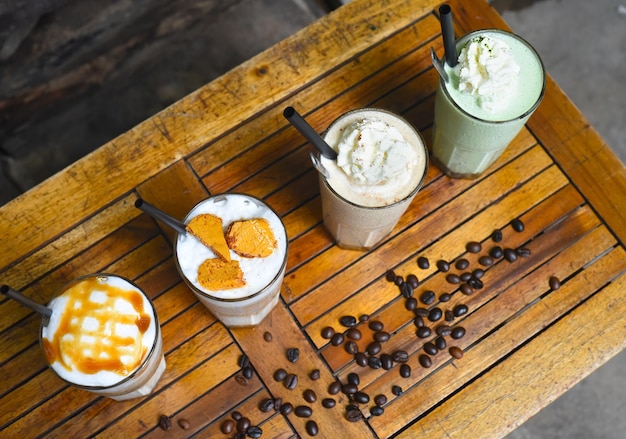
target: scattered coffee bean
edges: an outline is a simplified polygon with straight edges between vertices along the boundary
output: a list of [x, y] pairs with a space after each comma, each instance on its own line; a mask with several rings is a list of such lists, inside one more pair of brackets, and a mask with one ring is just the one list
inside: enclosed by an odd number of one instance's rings
[[171, 420], [168, 416], [164, 415], [161, 415], [159, 419], [159, 426], [162, 430], [167, 431], [171, 430], [172, 426], [172, 424]]
[[265, 333], [264, 331], [263, 337], [266, 342], [271, 342], [273, 340], [273, 336], [272, 336], [271, 332], [266, 331]]
[[464, 294], [465, 295], [471, 295], [474, 291], [472, 287], [467, 283], [462, 283], [459, 288], [460, 292]]
[[427, 290], [420, 295], [420, 301], [425, 304], [428, 305], [432, 304], [435, 300], [437, 295], [433, 292], [435, 291]]
[[244, 378], [248, 379], [248, 380], [252, 378], [254, 371], [252, 367], [250, 366], [246, 366], [242, 368], [242, 374]]
[[429, 327], [425, 326], [421, 327], [419, 327], [416, 332], [416, 334], [419, 338], [423, 339], [429, 337], [431, 334], [431, 330]]
[[404, 364], [401, 364], [399, 371], [401, 377], [405, 378], [409, 378], [411, 375], [411, 367], [406, 363], [402, 363]]
[[356, 317], [349, 315], [345, 315], [347, 316], [343, 316], [339, 319], [339, 323], [343, 326], [348, 327], [352, 327], [356, 325], [357, 321]]
[[315, 392], [311, 389], [308, 389], [303, 392], [303, 397], [306, 402], [312, 403], [316, 401], [317, 401], [317, 396]]
[[322, 338], [327, 339], [331, 339], [335, 333], [335, 331], [333, 327], [327, 326], [322, 329], [321, 334]]
[[328, 388], [328, 393], [332, 395], [338, 394], [341, 390], [341, 383], [337, 381], [335, 381], [331, 383]]
[[407, 310], [412, 311], [417, 307], [417, 299], [413, 298], [415, 297], [409, 297], [405, 302], [405, 307]]
[[463, 272], [459, 277], [462, 282], [467, 282], [472, 276], [473, 275], [469, 272]]
[[343, 394], [348, 395], [346, 396], [352, 395], [358, 391], [358, 386], [354, 384], [346, 383], [342, 385], [341, 390]]
[[453, 313], [455, 317], [459, 317], [464, 315], [468, 312], [468, 308], [467, 305], [463, 304], [457, 304], [453, 309]]
[[416, 275], [414, 274], [410, 274], [407, 276], [406, 283], [407, 283], [414, 289], [418, 287], [419, 285], [419, 281]]
[[245, 354], [243, 354], [239, 357], [238, 364], [241, 368], [245, 367], [250, 366], [250, 362], [248, 356]]
[[368, 326], [371, 330], [376, 332], [379, 331], [383, 330], [384, 326], [384, 325], [381, 321], [375, 320], [368, 322]]
[[376, 341], [375, 341], [373, 342], [372, 342], [367, 346], [366, 351], [370, 356], [374, 356], [381, 352], [382, 347], [380, 342]]
[[418, 358], [418, 360], [421, 366], [425, 368], [427, 368], [431, 367], [432, 363], [432, 362], [431, 358], [427, 355], [425, 354], [421, 354]]
[[245, 417], [242, 417], [237, 421], [236, 426], [237, 431], [241, 432], [242, 433], [246, 433], [247, 429], [251, 426], [251, 422], [249, 418]]
[[360, 410], [357, 404], [349, 404], [344, 408], [347, 410]]
[[230, 420], [226, 420], [221, 424], [220, 428], [221, 432], [225, 434], [229, 434], [234, 431], [235, 427], [235, 421], [228, 419]]
[[400, 363], [407, 362], [409, 358], [409, 356], [407, 352], [403, 350], [397, 350], [392, 353], [392, 360], [395, 362]]
[[184, 430], [188, 430], [191, 426], [190, 422], [186, 419], [182, 418], [178, 420], [178, 424], [180, 428], [181, 428]]
[[456, 346], [453, 346], [449, 348], [449, 351], [450, 355], [456, 359], [461, 359], [463, 356], [463, 352], [460, 348]]
[[390, 335], [388, 332], [384, 331], [378, 331], [380, 332], [376, 332], [373, 337], [376, 342], [383, 343], [389, 340], [390, 339]]
[[509, 262], [513, 262], [517, 260], [517, 255], [515, 251], [513, 249], [509, 248], [505, 248], [503, 251], [503, 253], [504, 259], [508, 261]]
[[425, 324], [423, 318], [420, 316], [416, 316], [413, 320], [413, 324], [418, 328], [425, 326]]
[[336, 400], [332, 398], [324, 398], [321, 402], [322, 406], [325, 408], [332, 408], [336, 406]]
[[279, 397], [273, 400], [274, 409], [275, 411], [279, 411], [281, 406], [283, 402], [282, 398]]
[[437, 347], [432, 342], [428, 342], [424, 344], [423, 348], [426, 353], [430, 355], [436, 355], [438, 351]]
[[338, 346], [342, 344], [344, 340], [344, 336], [342, 333], [336, 332], [331, 338], [331, 345], [336, 346]]
[[471, 241], [466, 244], [466, 250], [471, 253], [479, 253], [482, 249], [482, 245], [478, 242], [474, 241]]
[[370, 408], [370, 414], [373, 416], [382, 416], [384, 413], [384, 408], [381, 407], [377, 405]]
[[436, 339], [435, 337], [434, 343], [438, 350], [442, 350], [445, 349], [447, 344], [444, 337], [437, 337]]
[[385, 275], [386, 280], [390, 282], [395, 282], [396, 276], [393, 270], [388, 270]]
[[311, 416], [313, 412], [311, 407], [303, 405], [298, 405], [300, 406], [296, 406], [294, 410], [294, 414], [299, 417], [306, 418], [310, 417]]
[[438, 260], [436, 264], [437, 268], [442, 272], [448, 272], [450, 269], [450, 264], [446, 261], [442, 260]]
[[501, 247], [499, 246], [495, 246], [490, 249], [489, 254], [492, 258], [497, 259], [501, 258], [503, 255], [503, 251]]
[[483, 269], [478, 268], [472, 271], [472, 277], [476, 279], [481, 279], [485, 273]]
[[452, 322], [454, 319], [454, 315], [452, 311], [450, 310], [445, 310], [444, 314], [444, 318], [446, 322]]
[[357, 352], [354, 357], [356, 364], [362, 367], [363, 367], [367, 366], [368, 362], [368, 358], [367, 357], [364, 353], [360, 352]]
[[459, 270], [465, 270], [470, 264], [468, 260], [464, 258], [459, 258], [455, 263], [455, 267]]
[[400, 386], [394, 385], [393, 385], [391, 389], [392, 393], [396, 396], [398, 396], [402, 394], [403, 392], [402, 388]]
[[346, 379], [347, 383], [348, 383], [352, 385], [357, 386], [360, 384], [360, 376], [356, 373], [352, 372], [348, 374]]
[[311, 436], [315, 436], [319, 433], [319, 429], [317, 423], [313, 420], [308, 420], [305, 425], [305, 429], [307, 433]]
[[531, 254], [531, 250], [527, 248], [523, 247], [522, 247], [515, 249], [516, 254], [521, 257], [529, 257]]
[[465, 334], [466, 332], [465, 328], [458, 326], [454, 328], [453, 328], [450, 335], [453, 339], [458, 339], [462, 338]]
[[451, 294], [447, 293], [441, 293], [439, 297], [439, 301], [444, 303], [450, 301], [452, 297]]
[[428, 258], [421, 256], [417, 258], [417, 264], [419, 268], [423, 269], [427, 269], [431, 266], [430, 265]]
[[433, 307], [429, 312], [428, 318], [431, 322], [435, 322], [441, 319], [443, 315], [443, 313], [441, 309], [437, 307]]
[[446, 277], [446, 281], [451, 284], [459, 284], [461, 281], [460, 277], [458, 275], [454, 274], [448, 274]]
[[442, 337], [449, 336], [451, 333], [451, 327], [447, 325], [441, 324], [443, 325], [438, 325], [435, 330], [435, 331], [438, 335]]
[[357, 422], [361, 419], [362, 415], [359, 409], [350, 409], [346, 411], [346, 419], [350, 422]]
[[246, 431], [247, 436], [253, 439], [257, 439], [261, 437], [263, 432], [262, 433], [262, 429], [258, 426], [250, 426]]
[[380, 358], [381, 362], [381, 367], [385, 370], [390, 370], [393, 366], [393, 360], [391, 356], [391, 355], [384, 353], [385, 354], [381, 354]]
[[374, 403], [379, 406], [384, 406], [387, 402], [387, 397], [383, 394], [379, 394], [374, 397]]
[[408, 282], [404, 282], [400, 287], [401, 294], [404, 298], [408, 299], [412, 297], [414, 293], [414, 290], [412, 286]]
[[492, 232], [491, 238], [494, 242], [498, 243], [502, 241], [503, 237], [502, 231], [499, 229], [497, 229]]
[[484, 266], [490, 266], [494, 264], [494, 260], [491, 256], [483, 255], [478, 260], [479, 264], [483, 265]]
[[275, 409], [274, 400], [270, 398], [265, 398], [267, 399], [263, 399], [259, 405], [259, 410], [262, 412], [267, 413]]
[[236, 382], [241, 385], [244, 386], [248, 385], [248, 380], [245, 376], [241, 375], [236, 375], [235, 378]]
[[368, 366], [373, 369], [379, 369], [382, 367], [382, 363], [379, 357], [373, 356], [368, 358]]
[[365, 322], [369, 320], [369, 315], [365, 314], [359, 316], [359, 322]]
[[309, 374], [309, 378], [314, 381], [320, 379], [321, 375], [321, 373], [319, 369], [313, 369]]
[[240, 420], [243, 416], [239, 411], [233, 411], [231, 414], [231, 418], [236, 421]]
[[515, 230], [517, 232], [522, 232], [525, 228], [524, 223], [518, 218], [516, 218], [511, 221], [511, 225], [514, 231]]
[[467, 283], [471, 288], [476, 289], [482, 289], [484, 285], [482, 281], [479, 278], [473, 277], [467, 281]]
[[287, 373], [285, 369], [280, 368], [275, 371], [273, 376], [275, 380], [275, 381], [279, 382], [284, 380], [287, 376]]
[[354, 327], [352, 328], [350, 328], [346, 333], [346, 337], [352, 340], [360, 340], [362, 337], [361, 331], [358, 329]]
[[358, 351], [358, 345], [353, 341], [349, 341], [344, 344], [344, 348], [348, 353], [353, 355], [357, 353]]
[[292, 373], [293, 374], [288, 374], [284, 381], [284, 386], [290, 390], [291, 390], [295, 389], [298, 383], [298, 376]]
[[292, 413], [294, 410], [294, 408], [292, 404], [288, 402], [286, 402], [280, 406], [280, 413], [284, 415], [288, 415]]
[[552, 290], [557, 290], [560, 288], [561, 284], [559, 278], [555, 276], [551, 276], [549, 279], [549, 285]]
[[416, 316], [423, 317], [427, 317], [429, 313], [428, 309], [424, 308], [417, 308], [413, 311]]
[[353, 396], [353, 400], [359, 404], [367, 404], [370, 400], [370, 399], [369, 395], [364, 392], [360, 391], [356, 391]]

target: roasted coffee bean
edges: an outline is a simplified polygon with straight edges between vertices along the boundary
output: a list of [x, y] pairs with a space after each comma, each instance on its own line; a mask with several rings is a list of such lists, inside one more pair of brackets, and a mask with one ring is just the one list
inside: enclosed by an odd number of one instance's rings
[[414, 289], [413, 288], [408, 282], [404, 282], [400, 287], [401, 294], [404, 298], [408, 299], [412, 297], [414, 293]]
[[236, 421], [240, 420], [243, 416], [239, 411], [233, 411], [231, 414], [231, 418]]
[[407, 362], [409, 358], [409, 356], [407, 352], [403, 350], [397, 350], [392, 353], [392, 360], [395, 362], [400, 363]]
[[463, 272], [459, 277], [462, 283], [463, 282], [467, 282], [472, 276], [473, 275], [469, 272]]
[[458, 275], [454, 274], [448, 274], [446, 277], [446, 281], [451, 284], [459, 284], [461, 281], [460, 277]]
[[339, 323], [343, 326], [348, 327], [352, 327], [356, 325], [357, 321], [356, 317], [349, 315], [345, 315], [347, 316], [343, 316], [339, 319]]
[[490, 249], [489, 254], [492, 258], [497, 259], [501, 258], [503, 255], [503, 251], [501, 247], [499, 246], [495, 246]]
[[450, 264], [446, 261], [442, 260], [438, 260], [436, 263], [436, 265], [439, 271], [444, 272], [444, 273], [449, 271], [450, 269]]
[[322, 338], [326, 339], [330, 339], [335, 335], [335, 331], [333, 327], [327, 326], [322, 329], [321, 334]]
[[431, 266], [430, 265], [428, 258], [421, 256], [417, 258], [417, 264], [419, 268], [423, 269], [427, 269]]
[[465, 334], [466, 332], [465, 328], [458, 326], [454, 328], [453, 328], [450, 335], [453, 339], [458, 339], [462, 338]]
[[385, 275], [386, 280], [390, 282], [395, 282], [396, 276], [393, 270], [388, 270]]
[[296, 416], [306, 418], [311, 416], [313, 412], [311, 407], [303, 405], [299, 405], [294, 408], [294, 413]]
[[405, 302], [405, 308], [410, 311], [413, 311], [417, 306], [417, 299], [413, 297], [409, 297]]
[[482, 289], [484, 285], [482, 281], [479, 278], [473, 277], [467, 281], [467, 283], [471, 288], [476, 289]]
[[384, 326], [384, 325], [381, 321], [375, 320], [373, 320], [368, 323], [368, 326], [371, 330], [376, 332], [379, 331], [383, 330]]
[[357, 386], [360, 384], [360, 376], [356, 373], [352, 372], [348, 374], [346, 379], [347, 383], [348, 383], [352, 385]]
[[380, 332], [376, 332], [373, 337], [376, 342], [383, 343], [389, 340], [390, 339], [390, 335], [388, 332], [384, 331], [378, 331]]
[[380, 394], [374, 397], [374, 403], [379, 406], [382, 406], [386, 404], [387, 402], [387, 398], [384, 394]]
[[449, 348], [449, 351], [450, 355], [456, 359], [461, 359], [463, 356], [463, 352], [460, 348], [456, 346], [453, 346]]
[[356, 364], [362, 367], [363, 367], [367, 366], [368, 362], [368, 358], [367, 357], [364, 353], [360, 352], [357, 352], [354, 356], [354, 357]]
[[373, 342], [372, 342], [367, 346], [366, 351], [370, 356], [374, 356], [381, 352], [382, 347], [380, 342], [376, 341], [375, 341]]
[[379, 357], [373, 356], [368, 358], [368, 366], [373, 369], [379, 369], [382, 367], [382, 363]]
[[460, 292], [464, 294], [465, 295], [471, 295], [474, 291], [472, 287], [467, 283], [462, 283], [459, 288]]
[[384, 413], [384, 408], [381, 407], [377, 405], [370, 408], [370, 414], [373, 416], [382, 416]]
[[437, 347], [432, 342], [428, 342], [424, 344], [423, 348], [426, 353], [430, 355], [436, 355], [438, 351]]
[[468, 308], [467, 305], [463, 304], [457, 304], [453, 309], [453, 313], [455, 317], [459, 317], [464, 315], [468, 312]]
[[243, 366], [242, 373], [243, 377], [244, 377], [249, 380], [250, 379], [252, 378], [254, 371], [252, 367], [250, 366], [245, 366], [244, 368]]
[[298, 376], [292, 373], [293, 374], [288, 374], [284, 381], [284, 386], [290, 390], [294, 390], [298, 383]]
[[436, 339], [435, 337], [434, 343], [438, 350], [442, 350], [445, 349], [447, 344], [444, 337], [437, 337]]
[[272, 336], [271, 332], [266, 331], [265, 333], [264, 331], [263, 337], [266, 342], [271, 342], [273, 340], [273, 336]]
[[246, 438], [246, 434], [243, 432], [237, 432], [233, 437], [233, 439], [244, 439]]
[[287, 373], [285, 369], [280, 368], [275, 371], [273, 376], [276, 382], [277, 381], [282, 381], [287, 377]]
[[470, 264], [468, 260], [464, 258], [459, 258], [455, 263], [455, 267], [459, 270], [465, 270]]
[[341, 383], [337, 381], [335, 381], [331, 383], [328, 388], [328, 393], [332, 395], [338, 394], [341, 390]]
[[311, 389], [306, 389], [303, 393], [303, 397], [306, 402], [312, 403], [316, 401], [317, 401], [317, 396], [315, 392]]
[[309, 374], [309, 378], [314, 381], [320, 379], [321, 375], [321, 373], [319, 369], [313, 369]]
[[245, 354], [244, 354], [239, 357], [238, 364], [241, 368], [246, 367], [250, 365], [250, 362], [248, 356]]
[[502, 231], [499, 229], [497, 229], [492, 232], [491, 238], [493, 241], [498, 243], [502, 241], [503, 237]]
[[308, 420], [305, 425], [305, 429], [308, 435], [312, 436], [316, 436], [319, 432], [318, 424], [313, 420]]
[[262, 433], [262, 429], [258, 426], [250, 426], [246, 432], [247, 436], [253, 439], [257, 439], [261, 437], [263, 432]]
[[443, 325], [438, 325], [435, 330], [435, 331], [438, 335], [442, 337], [449, 336], [451, 333], [451, 327], [447, 325], [445, 325], [441, 324]]
[[283, 399], [279, 397], [273, 400], [274, 408], [275, 411], [279, 411], [281, 406], [283, 402]]
[[429, 313], [428, 309], [424, 308], [417, 308], [413, 311], [416, 316], [423, 317], [427, 317]]
[[391, 389], [392, 393], [396, 396], [398, 396], [402, 394], [403, 392], [402, 388], [400, 386], [394, 385], [393, 385]]
[[472, 271], [472, 277], [476, 279], [481, 279], [485, 273], [483, 269], [478, 268]]
[[414, 274], [409, 274], [406, 279], [406, 282], [404, 283], [407, 283], [414, 289], [418, 287], [419, 285], [419, 281], [416, 275]]
[[171, 430], [172, 426], [172, 424], [171, 419], [167, 416], [162, 414], [159, 418], [159, 426], [162, 430], [167, 431]]
[[357, 422], [361, 419], [362, 415], [359, 409], [350, 409], [346, 411], [346, 419], [350, 422]]
[[418, 328], [425, 326], [424, 319], [420, 316], [416, 316], [413, 320], [413, 324]]
[[421, 354], [420, 356], [419, 354], [418, 360], [419, 362], [422, 367], [427, 368], [431, 367], [432, 363], [432, 362], [431, 358], [427, 355], [425, 354]]
[[416, 334], [419, 338], [423, 339], [429, 337], [431, 334], [431, 330], [429, 327], [425, 326], [424, 326], [417, 329]]
[[248, 380], [245, 376], [241, 375], [236, 375], [235, 378], [236, 382], [241, 385], [244, 386], [248, 385]]
[[342, 344], [344, 340], [344, 336], [342, 333], [336, 332], [331, 338], [331, 345], [336, 346], [338, 346]]
[[511, 221], [511, 227], [517, 232], [522, 232], [525, 228], [524, 223], [518, 218], [516, 218]]
[[529, 257], [531, 254], [531, 250], [527, 248], [523, 247], [522, 247], [515, 249], [516, 254], [521, 257]]
[[396, 286], [400, 286], [404, 281], [404, 278], [401, 276], [399, 276], [397, 275], [394, 281], [394, 283]]
[[433, 307], [429, 312], [428, 318], [431, 322], [435, 322], [441, 319], [443, 315], [443, 313], [441, 309], [437, 307]]
[[346, 333], [346, 337], [352, 340], [359, 340], [362, 338], [362, 334], [360, 330], [356, 328], [350, 328]]
[[251, 426], [251, 422], [249, 418], [245, 417], [243, 417], [237, 421], [236, 426], [237, 431], [244, 433], [248, 430], [247, 429]]
[[504, 259], [508, 261], [508, 262], [512, 262], [516, 261], [518, 257], [517, 256], [516, 252], [513, 249], [509, 248], [505, 248], [503, 251], [503, 253]]
[[345, 406], [346, 411], [351, 410], [360, 410], [357, 404], [349, 404]]
[[365, 322], [369, 320], [369, 315], [365, 314], [359, 316], [359, 322]]
[[494, 264], [494, 260], [491, 256], [483, 255], [478, 260], [479, 264], [483, 265], [484, 266], [490, 266]]
[[358, 345], [353, 341], [349, 341], [344, 344], [344, 348], [348, 353], [353, 355], [357, 353], [358, 351]]
[[381, 362], [381, 367], [385, 370], [390, 370], [393, 366], [393, 360], [391, 356], [391, 355], [384, 353], [385, 354], [381, 354], [380, 358]]
[[179, 419], [178, 422], [179, 427], [183, 429], [184, 430], [188, 430], [191, 426], [190, 422], [186, 419], [182, 418], [183, 419]]
[[482, 245], [478, 242], [474, 241], [471, 241], [466, 244], [466, 250], [471, 253], [479, 253], [482, 249]]
[[353, 396], [353, 400], [359, 404], [367, 404], [370, 400], [370, 399], [369, 395], [364, 392], [360, 391], [357, 391]]
[[549, 279], [549, 285], [552, 290], [558, 290], [560, 287], [560, 280], [555, 276], [551, 276]]
[[428, 305], [432, 304], [435, 300], [437, 295], [433, 292], [435, 291], [427, 290], [420, 295], [420, 301], [425, 304]]
[[411, 375], [411, 370], [410, 366], [406, 363], [402, 363], [399, 369], [400, 376], [404, 378], [409, 378]]
[[288, 402], [286, 402], [280, 406], [280, 413], [284, 415], [288, 415], [292, 413], [294, 410], [294, 408], [292, 404]]
[[348, 396], [353, 394], [358, 391], [358, 386], [354, 384], [346, 383], [342, 385], [341, 390], [343, 394], [348, 395]]
[[220, 429], [223, 434], [229, 434], [233, 432], [235, 428], [236, 424], [235, 421], [229, 419], [225, 421], [220, 425]]
[[332, 408], [336, 406], [336, 400], [332, 398], [324, 398], [321, 402], [322, 406], [325, 408]]
[[454, 320], [454, 315], [452, 311], [450, 310], [445, 310], [444, 313], [444, 318], [446, 322], [450, 322]]
[[265, 398], [267, 399], [263, 399], [259, 405], [259, 410], [262, 412], [267, 413], [275, 409], [274, 400], [270, 398]]
[[451, 294], [447, 293], [441, 293], [439, 297], [439, 301], [444, 303], [450, 301], [452, 297]]

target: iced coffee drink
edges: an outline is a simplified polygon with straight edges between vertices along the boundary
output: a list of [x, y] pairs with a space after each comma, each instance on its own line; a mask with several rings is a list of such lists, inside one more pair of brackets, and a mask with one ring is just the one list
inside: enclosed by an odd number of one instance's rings
[[85, 390], [117, 400], [126, 400], [150, 394], [165, 370], [161, 332], [154, 307], [148, 297], [137, 287], [129, 281], [117, 276], [105, 274], [98, 274], [78, 279], [71, 283], [52, 299], [48, 306], [53, 311], [48, 322], [41, 327], [40, 338], [43, 351], [52, 370], [65, 381]]
[[521, 129], [542, 100], [545, 87], [545, 73], [541, 60], [535, 50], [526, 42], [516, 35], [501, 30], [481, 30], [469, 34], [456, 41], [458, 64], [453, 68], [446, 64], [445, 69], [450, 81], [440, 80], [436, 95], [431, 160], [446, 174], [455, 178], [476, 178], [488, 168], [501, 154]]
[[188, 233], [178, 235], [175, 244], [176, 264], [184, 280], [200, 301], [225, 325], [231, 327], [253, 326], [259, 324], [277, 304], [286, 267], [288, 240], [285, 228], [279, 216], [268, 206], [254, 197], [242, 194], [224, 194], [211, 197], [195, 206], [184, 219]]
[[346, 113], [332, 123], [324, 137], [326, 141], [337, 153], [337, 161], [321, 157], [320, 161], [327, 175], [320, 174], [320, 188], [324, 225], [341, 247], [351, 249], [368, 249], [378, 243], [390, 233], [417, 193], [425, 178], [428, 161], [427, 149], [419, 133], [403, 118], [384, 110], [372, 108], [366, 108]]

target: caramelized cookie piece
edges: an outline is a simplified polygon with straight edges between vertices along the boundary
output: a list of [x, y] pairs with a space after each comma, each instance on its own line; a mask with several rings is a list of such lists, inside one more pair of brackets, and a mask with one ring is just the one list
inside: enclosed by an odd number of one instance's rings
[[226, 235], [226, 240], [228, 247], [242, 257], [252, 258], [257, 257], [266, 257], [272, 254], [277, 246], [277, 243], [270, 225], [269, 221], [263, 218], [254, 218], [254, 219], [235, 221], [229, 225]]
[[229, 249], [224, 236], [222, 222], [221, 218], [211, 214], [200, 214], [190, 220], [185, 229], [197, 238], [205, 245], [211, 249], [218, 257], [225, 261], [231, 261]]
[[209, 290], [220, 290], [237, 288], [247, 285], [243, 277], [243, 273], [237, 260], [226, 261], [216, 258], [205, 260], [200, 266], [198, 270], [198, 281], [201, 286]]

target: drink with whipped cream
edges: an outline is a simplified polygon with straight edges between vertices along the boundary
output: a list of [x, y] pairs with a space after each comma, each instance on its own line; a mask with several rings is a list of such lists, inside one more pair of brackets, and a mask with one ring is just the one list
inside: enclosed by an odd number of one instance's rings
[[[286, 267], [288, 242], [286, 230], [279, 216], [268, 206], [257, 198], [243, 194], [230, 193], [213, 196], [199, 203], [189, 212], [184, 220], [189, 233], [177, 235], [175, 245], [175, 255], [177, 267], [186, 283], [200, 301], [225, 325], [231, 327], [257, 326], [277, 304]], [[194, 228], [195, 222], [203, 226]], [[214, 231], [207, 234], [210, 227]]]
[[49, 365], [60, 378], [80, 388], [121, 401], [150, 394], [165, 370], [161, 331], [155, 310], [149, 298], [135, 285], [122, 277], [106, 274], [96, 274], [75, 280], [60, 291], [47, 306], [53, 311], [48, 322], [41, 326], [40, 342]]
[[337, 153], [337, 161], [321, 157], [320, 161], [328, 176], [320, 175], [320, 190], [324, 225], [342, 248], [367, 249], [378, 243], [390, 233], [417, 193], [425, 178], [428, 162], [426, 146], [418, 132], [404, 119], [385, 110], [373, 108], [365, 108], [346, 113], [331, 124], [324, 137], [326, 141]]
[[468, 34], [456, 41], [458, 64], [452, 68], [445, 63], [445, 69], [449, 78], [449, 82], [439, 81], [435, 102], [435, 114], [431, 157], [434, 163], [448, 175], [454, 178], [476, 178], [496, 160], [522, 128], [542, 100], [545, 88], [545, 72], [540, 57], [528, 43], [516, 35], [500, 30], [480, 30]]

